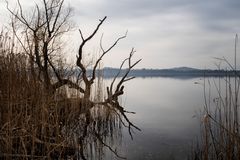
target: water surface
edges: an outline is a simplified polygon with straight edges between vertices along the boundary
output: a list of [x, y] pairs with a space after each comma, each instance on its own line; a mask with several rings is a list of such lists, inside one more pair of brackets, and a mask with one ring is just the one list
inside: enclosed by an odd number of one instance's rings
[[124, 130], [124, 140], [122, 148], [124, 155], [130, 160], [179, 160], [187, 159], [187, 157], [191, 144], [198, 134], [199, 132], [199, 119], [195, 118], [195, 114], [200, 112], [204, 103], [203, 94], [203, 87], [195, 82], [203, 82], [200, 78], [185, 79], [163, 78], [137, 78], [128, 82], [125, 88], [125, 94], [122, 99], [123, 104], [127, 110], [138, 112], [134, 115], [129, 115], [130, 119], [139, 127], [143, 130], [140, 132], [136, 131], [134, 135], [134, 140], [131, 140], [129, 135]]

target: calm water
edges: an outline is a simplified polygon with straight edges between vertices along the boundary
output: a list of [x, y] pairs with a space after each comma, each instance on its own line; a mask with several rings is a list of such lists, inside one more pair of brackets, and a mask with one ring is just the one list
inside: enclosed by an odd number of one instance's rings
[[122, 147], [123, 154], [130, 160], [182, 160], [187, 159], [188, 149], [190, 148], [191, 144], [198, 134], [199, 130], [199, 119], [193, 117], [199, 110], [203, 108], [204, 101], [203, 96], [203, 87], [194, 83], [196, 82], [202, 82], [201, 78], [186, 79], [162, 78], [137, 78], [127, 83], [125, 90], [125, 94], [122, 100], [122, 102], [128, 111], [136, 111], [137, 115], [129, 115], [130, 119], [139, 127], [143, 130], [140, 132], [136, 131], [134, 135], [134, 140], [132, 141], [126, 131], [124, 134], [124, 141]]

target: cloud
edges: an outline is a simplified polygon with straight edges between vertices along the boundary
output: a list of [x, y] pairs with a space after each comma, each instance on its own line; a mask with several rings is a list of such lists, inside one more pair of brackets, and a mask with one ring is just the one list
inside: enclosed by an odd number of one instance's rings
[[[76, 42], [73, 43], [78, 44], [80, 40], [77, 32], [77, 28], [81, 28], [86, 36], [94, 29], [98, 22], [98, 19], [108, 16], [107, 20], [102, 27], [93, 44], [88, 46], [89, 48], [88, 52], [99, 47], [99, 36], [104, 32], [104, 44], [107, 46], [119, 36], [125, 33], [127, 29], [129, 33], [127, 39], [123, 40], [114, 51], [107, 56], [105, 60], [105, 65], [117, 66], [119, 64], [112, 63], [112, 59], [124, 59], [133, 45], [137, 50], [136, 57], [143, 58], [143, 62], [139, 66], [139, 68], [143, 67], [148, 68], [163, 68], [188, 65], [186, 66], [199, 67], [212, 66], [212, 57], [220, 57], [224, 56], [232, 58], [231, 54], [233, 51], [234, 39], [234, 35], [239, 32], [240, 21], [239, 17], [240, 13], [240, 0], [204, 0], [200, 1], [192, 0], [120, 0], [116, 1], [106, 0], [65, 0], [66, 5], [69, 4], [74, 10], [74, 15], [73, 20], [76, 24], [76, 31], [73, 35]], [[24, 4], [28, 5], [28, 0], [21, 0]]]

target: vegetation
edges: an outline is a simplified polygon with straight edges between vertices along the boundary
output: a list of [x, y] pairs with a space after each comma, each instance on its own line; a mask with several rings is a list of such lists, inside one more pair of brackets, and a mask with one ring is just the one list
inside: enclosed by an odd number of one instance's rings
[[[235, 61], [233, 66], [224, 58], [219, 60], [227, 63], [231, 69], [235, 74], [235, 76], [231, 78], [228, 74], [225, 77], [221, 78], [217, 81], [210, 82], [210, 80], [204, 80], [204, 97], [205, 101], [204, 112], [202, 117], [201, 134], [201, 138], [197, 145], [193, 149], [192, 155], [190, 159], [199, 160], [236, 160], [240, 158], [240, 131], [239, 102], [239, 97], [240, 77], [237, 71], [236, 55], [237, 41], [238, 37], [236, 35], [235, 44]], [[212, 83], [216, 91], [216, 95], [212, 92]], [[216, 96], [214, 97], [212, 100], [212, 95]]]
[[[34, 16], [28, 17], [23, 11], [20, 1], [18, 1], [18, 8], [14, 11], [7, 5], [12, 18], [11, 24], [13, 30], [2, 31], [0, 35], [0, 159], [67, 159], [71, 157], [73, 159], [101, 159], [104, 147], [108, 149], [118, 157], [123, 158], [114, 147], [115, 139], [121, 137], [121, 127], [127, 127], [132, 137], [132, 129], [141, 130], [128, 119], [127, 113], [135, 113], [126, 111], [119, 102], [119, 98], [124, 92], [124, 83], [135, 77], [127, 77], [133, 67], [141, 61], [132, 62], [132, 56], [135, 51], [132, 49], [128, 57], [122, 63], [118, 72], [111, 83], [106, 89], [106, 94], [102, 84], [102, 76], [96, 71], [103, 57], [114, 48], [119, 41], [126, 37], [126, 35], [118, 38], [112, 45], [105, 49], [102, 45], [102, 39], [100, 44], [101, 52], [100, 57], [93, 63], [90, 76], [86, 73], [89, 66], [83, 63], [85, 45], [94, 37], [106, 18], [100, 19], [99, 23], [96, 28], [88, 37], [84, 37], [81, 30], [79, 30], [82, 42], [79, 47], [75, 64], [68, 67], [64, 62], [63, 50], [65, 46], [61, 44], [61, 39], [71, 28], [69, 18], [71, 14], [71, 10], [63, 6], [64, 0], [42, 0], [41, 6], [37, 4], [32, 12]], [[127, 68], [121, 78], [117, 78], [125, 64], [127, 64]]]

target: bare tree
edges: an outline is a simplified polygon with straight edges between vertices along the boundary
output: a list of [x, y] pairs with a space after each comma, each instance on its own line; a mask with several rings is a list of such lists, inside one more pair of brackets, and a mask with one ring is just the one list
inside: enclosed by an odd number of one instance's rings
[[[110, 46], [106, 49], [104, 49], [102, 45], [102, 40], [100, 44], [102, 53], [95, 63], [92, 72], [91, 77], [87, 77], [87, 71], [82, 62], [83, 52], [83, 48], [86, 43], [94, 37], [94, 36], [97, 32], [99, 28], [106, 19], [108, 17], [103, 17], [105, 18], [101, 19], [98, 25], [94, 31], [86, 38], [84, 38], [82, 33], [81, 30], [79, 30], [82, 41], [79, 48], [77, 59], [77, 66], [81, 69], [82, 77], [83, 80], [85, 85], [84, 95], [82, 101], [82, 106], [85, 106], [84, 110], [85, 114], [86, 120], [85, 128], [83, 133], [84, 133], [80, 138], [80, 143], [82, 144], [85, 137], [86, 137], [88, 128], [91, 122], [91, 116], [90, 112], [91, 108], [96, 107], [102, 106], [106, 107], [111, 110], [113, 110], [115, 114], [117, 114], [121, 122], [124, 126], [128, 126], [130, 136], [131, 135], [132, 137], [132, 135], [131, 131], [132, 127], [138, 130], [141, 130], [131, 122], [130, 121], [127, 117], [125, 113], [128, 113], [124, 109], [119, 103], [118, 101], [118, 97], [122, 95], [124, 93], [123, 90], [124, 88], [123, 83], [134, 78], [134, 77], [127, 78], [129, 77], [127, 77], [130, 71], [135, 65], [141, 61], [142, 60], [139, 60], [133, 63], [131, 62], [134, 51], [135, 53], [134, 49], [132, 49], [128, 58], [123, 61], [120, 67], [119, 72], [114, 78], [112, 82], [110, 87], [107, 87], [107, 97], [104, 101], [100, 102], [94, 102], [90, 99], [92, 83], [93, 84], [96, 77], [96, 69], [98, 65], [102, 59], [107, 53], [113, 49], [120, 40], [126, 37], [126, 33], [124, 36], [120, 37]], [[115, 87], [115, 91], [114, 88], [114, 84], [125, 62], [128, 62], [128, 67], [125, 73]], [[103, 142], [101, 137], [99, 133], [94, 130], [94, 133], [100, 142], [102, 142], [105, 146], [109, 147]], [[128, 124], [126, 125], [122, 119], [122, 117]], [[83, 155], [83, 151], [81, 151], [82, 158], [85, 159]], [[119, 157], [116, 152], [114, 152], [111, 148], [110, 150], [112, 151]]]
[[[18, 10], [13, 10], [7, 7], [13, 18], [12, 25], [14, 34], [29, 60], [29, 64], [34, 85], [39, 87], [43, 86], [42, 96], [45, 96], [44, 102], [40, 101], [41, 106], [36, 101], [32, 102], [35, 106], [39, 106], [39, 125], [36, 121], [36, 117], [31, 121], [27, 120], [33, 126], [37, 126], [34, 133], [29, 133], [32, 138], [32, 142], [22, 145], [27, 155], [30, 151], [32, 156], [39, 156], [37, 153], [46, 157], [58, 157], [61, 155], [69, 155], [71, 151], [76, 157], [76, 150], [80, 155], [81, 159], [87, 159], [86, 152], [88, 143], [97, 143], [107, 148], [114, 153], [117, 157], [122, 158], [114, 148], [107, 142], [106, 137], [113, 133], [112, 120], [117, 121], [128, 129], [130, 135], [132, 138], [132, 129], [141, 130], [129, 120], [127, 114], [132, 112], [127, 112], [119, 102], [119, 97], [124, 94], [124, 83], [135, 78], [128, 76], [133, 67], [137, 65], [141, 60], [133, 61], [132, 58], [135, 51], [133, 48], [130, 52], [129, 57], [124, 60], [119, 68], [119, 72], [115, 76], [110, 85], [106, 88], [107, 96], [97, 100], [92, 97], [95, 93], [93, 89], [97, 77], [98, 67], [101, 61], [107, 53], [113, 50], [120, 40], [124, 39], [127, 35], [127, 33], [117, 39], [107, 48], [103, 47], [101, 37], [100, 45], [101, 51], [100, 55], [94, 63], [90, 75], [87, 67], [83, 62], [84, 52], [84, 48], [87, 43], [92, 40], [107, 17], [99, 20], [99, 23], [89, 36], [85, 37], [80, 29], [79, 32], [82, 41], [78, 50], [75, 67], [78, 69], [73, 71], [66, 70], [65, 75], [57, 63], [57, 57], [61, 55], [61, 49], [65, 46], [61, 46], [59, 42], [61, 36], [70, 30], [69, 18], [71, 13], [70, 9], [64, 10], [63, 4], [65, 0], [42, 0], [42, 6], [36, 5], [33, 12], [33, 16], [29, 18], [24, 15], [20, 1], [18, 0]], [[79, 92], [78, 96], [74, 104], [72, 98], [63, 97], [59, 101], [53, 97], [59, 96], [57, 92], [64, 86], [72, 88]], [[18, 22], [22, 27], [24, 34], [19, 35], [17, 26]], [[127, 64], [127, 68], [122, 77], [118, 78], [125, 64]], [[50, 103], [55, 103], [54, 107], [51, 107]], [[40, 132], [39, 136], [36, 132]]]
[[[83, 92], [82, 88], [60, 74], [58, 69], [55, 63], [57, 57], [61, 55], [61, 50], [63, 47], [59, 42], [62, 36], [71, 29], [71, 24], [70, 26], [69, 20], [71, 13], [71, 9], [63, 10], [63, 6], [64, 0], [48, 0], [50, 1], [43, 0], [43, 6], [36, 5], [33, 11], [33, 15], [29, 18], [24, 15], [20, 1], [18, 0], [18, 11], [11, 10], [7, 5], [8, 10], [12, 15], [15, 20], [12, 24], [13, 30], [24, 50], [29, 56], [30, 61], [35, 63], [32, 63], [32, 68], [34, 69], [37, 67], [38, 70], [36, 74], [32, 69], [33, 75], [37, 76], [39, 80], [45, 84], [45, 88], [49, 91], [54, 92], [58, 88], [64, 85], [68, 85], [79, 90], [81, 92]], [[17, 20], [23, 27], [24, 34], [24, 39], [21, 39], [17, 33], [15, 25]], [[57, 78], [57, 82], [50, 78], [50, 74], [55, 73], [55, 78]]]

